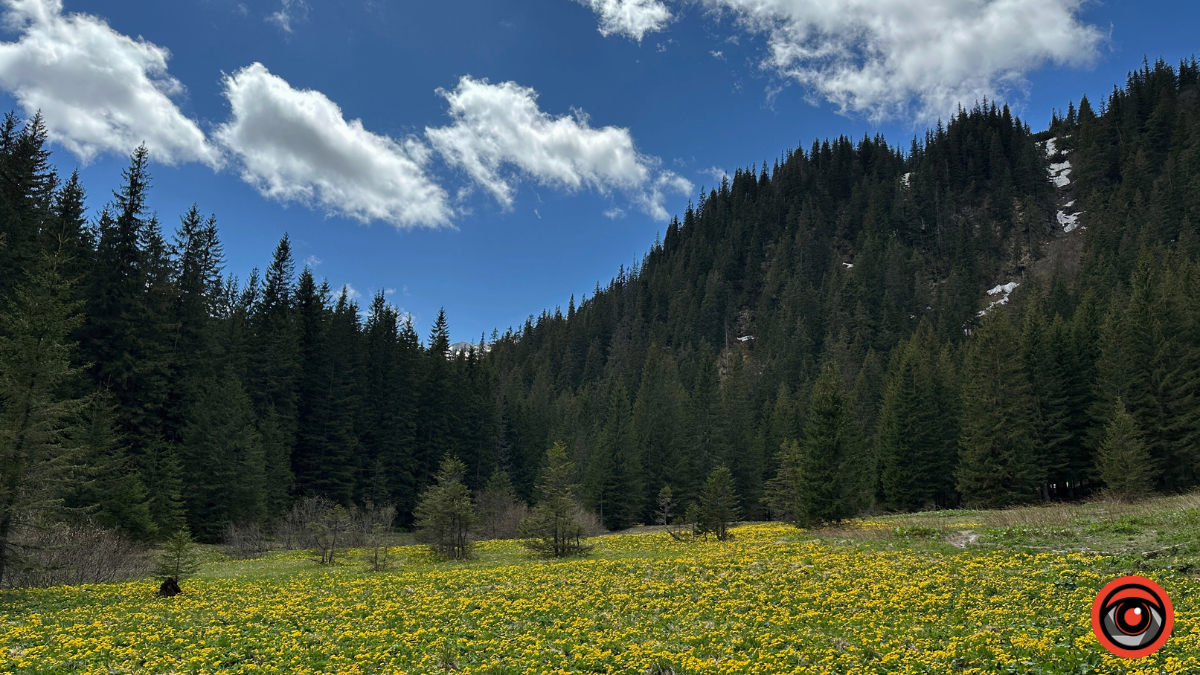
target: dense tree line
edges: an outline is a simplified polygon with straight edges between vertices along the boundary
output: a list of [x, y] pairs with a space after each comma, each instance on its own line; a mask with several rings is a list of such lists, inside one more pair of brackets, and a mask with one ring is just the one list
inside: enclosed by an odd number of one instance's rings
[[49, 162], [44, 128], [37, 117], [25, 124], [9, 114], [0, 130], [0, 237], [0, 291], [3, 295], [2, 368], [4, 414], [0, 535], [0, 551], [12, 553], [8, 533], [43, 518], [89, 518], [143, 540], [156, 540], [186, 525], [202, 540], [215, 541], [230, 523], [265, 522], [284, 513], [296, 498], [319, 495], [342, 504], [395, 504], [405, 525], [411, 522], [417, 494], [434, 480], [440, 460], [451, 448], [466, 460], [466, 478], [479, 488], [498, 465], [494, 374], [491, 366], [474, 352], [447, 359], [449, 335], [445, 317], [439, 316], [424, 347], [409, 320], [379, 294], [363, 312], [343, 291], [337, 295], [307, 269], [296, 271], [286, 235], [263, 273], [254, 270], [245, 282], [224, 274], [216, 221], [192, 207], [169, 237], [145, 204], [151, 181], [144, 147], [135, 152], [111, 201], [91, 221], [85, 217], [84, 192], [76, 174], [63, 182]]
[[[1084, 496], [1143, 466], [1119, 490], [1185, 490], [1200, 481], [1200, 236], [1200, 70], [1193, 60], [1174, 68], [1160, 62], [1137, 71], [1097, 109], [1085, 98], [1037, 135], [1008, 109], [985, 101], [927, 132], [904, 152], [877, 137], [831, 139], [736, 174], [699, 197], [640, 261], [579, 302], [532, 318], [475, 349], [451, 354], [447, 317], [440, 313], [426, 340], [380, 293], [365, 308], [295, 264], [285, 235], [265, 269], [242, 280], [225, 273], [216, 220], [193, 207], [168, 234], [146, 204], [151, 181], [146, 150], [137, 150], [109, 204], [89, 220], [78, 175], [63, 180], [50, 163], [42, 121], [7, 117], [0, 129], [0, 349], [3, 414], [0, 540], [41, 513], [90, 518], [149, 541], [188, 525], [200, 540], [215, 540], [227, 525], [269, 521], [301, 497], [321, 496], [340, 504], [395, 504], [400, 525], [411, 526], [419, 494], [438, 483], [441, 460], [457, 456], [454, 473], [472, 493], [491, 485], [536, 504], [547, 449], [562, 443], [555, 467], [611, 529], [651, 521], [664, 485], [679, 504], [700, 503], [713, 476], [727, 474], [735, 499], [721, 507], [749, 518], [783, 517], [806, 523], [842, 519], [872, 505], [901, 510], [958, 505], [989, 506]], [[1083, 213], [1084, 230], [1066, 234], [1055, 214], [1070, 201]], [[1046, 175], [1049, 161], [1071, 162], [1070, 185], [1057, 188]], [[1020, 283], [1004, 303], [986, 289], [1007, 282]]]
[[[745, 516], [835, 521], [871, 504], [896, 511], [960, 505], [987, 506], [1087, 496], [1118, 481], [1097, 459], [1121, 399], [1135, 425], [1117, 425], [1137, 441], [1109, 447], [1145, 445], [1153, 490], [1182, 490], [1197, 485], [1197, 373], [1195, 272], [1200, 201], [1200, 70], [1193, 59], [1173, 68], [1161, 62], [1136, 70], [1097, 110], [1085, 99], [1036, 134], [1005, 108], [985, 102], [938, 125], [904, 153], [876, 138], [833, 140], [787, 154], [771, 166], [742, 170], [699, 198], [638, 263], [580, 302], [545, 313], [498, 338], [491, 355], [503, 397], [504, 439], [526, 497], [541, 447], [561, 439], [585, 474], [585, 494], [611, 527], [651, 521], [658, 491], [667, 484], [682, 503], [697, 500], [707, 477], [720, 465], [731, 469]], [[1067, 162], [1069, 182], [1061, 188], [1048, 179], [1047, 166]], [[1083, 230], [1065, 232], [1059, 214], [1082, 211]], [[988, 295], [1013, 281], [1015, 292]]]

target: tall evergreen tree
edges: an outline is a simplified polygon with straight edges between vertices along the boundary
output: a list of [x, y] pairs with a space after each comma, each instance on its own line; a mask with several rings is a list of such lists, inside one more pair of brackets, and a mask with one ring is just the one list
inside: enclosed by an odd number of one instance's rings
[[777, 470], [774, 477], [766, 482], [763, 499], [770, 509], [770, 514], [777, 519], [800, 525], [805, 522], [806, 514], [805, 484], [803, 476], [804, 454], [799, 442], [794, 439], [782, 443], [776, 455]]
[[958, 489], [964, 501], [971, 507], [993, 508], [1035, 501], [1044, 475], [1035, 455], [1034, 417], [1036, 413], [1027, 378], [1021, 367], [1018, 334], [1004, 311], [994, 311], [985, 317], [967, 345], [963, 368], [960, 458], [955, 474]]
[[100, 391], [88, 397], [79, 419], [75, 444], [82, 449], [79, 470], [81, 482], [66, 497], [66, 506], [86, 513], [102, 526], [118, 529], [135, 540], [151, 541], [160, 533], [152, 517], [147, 492], [142, 482], [140, 473], [130, 460], [122, 440], [115, 432], [115, 415], [110, 397]]
[[704, 344], [701, 348], [691, 385], [686, 426], [688, 432], [686, 436], [687, 453], [684, 458], [685, 484], [679, 491], [681, 501], [697, 498], [707, 477], [720, 461], [720, 428], [719, 421], [720, 383], [714, 355], [708, 345]]
[[277, 246], [260, 288], [253, 275], [246, 291], [249, 308], [248, 321], [246, 390], [251, 396], [261, 420], [272, 419], [282, 447], [290, 450], [297, 430], [297, 388], [301, 375], [300, 330], [297, 325], [297, 312], [293, 307], [294, 285], [294, 266], [289, 239], [286, 233]]
[[893, 353], [879, 419], [876, 442], [880, 465], [879, 492], [882, 503], [891, 509], [914, 510], [930, 505], [947, 506], [952, 502], [954, 489], [951, 479], [957, 455], [957, 420], [947, 354], [941, 352], [930, 325], [924, 324], [911, 338], [900, 343]]
[[172, 301], [171, 314], [173, 354], [170, 377], [170, 395], [165, 414], [164, 436], [172, 442], [181, 440], [187, 402], [201, 379], [218, 376], [217, 368], [225, 356], [218, 351], [216, 322], [223, 291], [222, 267], [223, 255], [217, 232], [215, 217], [203, 218], [194, 204], [181, 219], [171, 247], [172, 275], [176, 292]]
[[440, 309], [431, 331], [423, 362], [423, 375], [420, 385], [420, 413], [417, 419], [417, 455], [416, 478], [418, 486], [424, 484], [432, 478], [438, 458], [451, 451], [454, 446], [454, 437], [457, 426], [456, 414], [458, 402], [454, 400], [453, 365], [448, 359], [449, 345], [449, 331], [444, 309]]
[[1106, 491], [1113, 496], [1126, 499], [1137, 499], [1150, 495], [1162, 470], [1142, 442], [1136, 421], [1125, 408], [1124, 403], [1118, 397], [1110, 408], [1110, 418], [1104, 429], [1104, 436], [1097, 457], [1097, 467], [1099, 475], [1106, 485]]
[[349, 504], [354, 496], [358, 454], [358, 442], [354, 425], [354, 414], [357, 407], [358, 345], [357, 309], [342, 292], [336, 307], [329, 307], [329, 292], [326, 284], [316, 287], [309, 270], [305, 269], [301, 274], [296, 296], [300, 327], [302, 332], [300, 348], [302, 365], [297, 410], [297, 433], [292, 455], [297, 491], [303, 494], [324, 496], [344, 505]]
[[187, 424], [182, 431], [181, 455], [184, 474], [188, 477], [183, 494], [190, 528], [201, 541], [216, 541], [230, 523], [239, 525], [262, 522], [266, 514], [266, 466], [263, 448], [252, 403], [237, 377], [227, 372], [223, 376], [200, 383], [190, 403]]
[[1069, 452], [1070, 435], [1067, 381], [1064, 367], [1070, 365], [1061, 361], [1055, 346], [1063, 341], [1066, 336], [1061, 317], [1057, 317], [1054, 323], [1047, 322], [1038, 287], [1034, 287], [1026, 304], [1020, 347], [1020, 351], [1033, 408], [1034, 454], [1043, 475], [1043, 494], [1047, 499], [1060, 492], [1065, 493], [1067, 485], [1072, 478], [1072, 459]]
[[728, 467], [734, 477], [736, 490], [745, 500], [747, 515], [754, 519], [762, 517], [761, 503], [764, 469], [764, 460], [761, 446], [754, 442], [753, 435], [755, 416], [749, 400], [749, 387], [742, 355], [734, 350], [728, 353], [728, 370], [721, 383], [721, 392], [718, 410], [718, 421], [720, 434], [721, 462]]
[[173, 447], [164, 435], [163, 417], [168, 404], [171, 361], [171, 317], [169, 313], [173, 289], [167, 255], [156, 221], [145, 213], [149, 187], [148, 152], [143, 145], [133, 153], [129, 167], [123, 172], [123, 188], [114, 194], [114, 203], [101, 213], [98, 221], [99, 243], [88, 295], [87, 320], [81, 332], [83, 349], [92, 365], [92, 373], [98, 386], [112, 393], [115, 406], [117, 432], [130, 448], [130, 455], [148, 492], [151, 514], [160, 532], [174, 531], [181, 523], [182, 512], [179, 497], [182, 477]]
[[69, 335], [79, 322], [78, 305], [72, 301], [71, 285], [60, 278], [57, 257], [44, 257], [25, 283], [14, 288], [10, 306], [0, 314], [0, 581], [10, 561], [22, 553], [11, 544], [15, 527], [44, 516], [61, 505], [63, 497], [70, 491], [73, 470], [79, 458], [79, 448], [70, 442], [74, 424], [86, 401], [62, 396], [63, 385], [80, 374], [71, 364]]
[[613, 530], [625, 529], [638, 523], [643, 511], [644, 490], [641, 480], [641, 465], [636, 454], [630, 406], [624, 383], [618, 379], [611, 384], [606, 419], [597, 443], [596, 452], [588, 469], [588, 485], [592, 504], [606, 527]]
[[840, 367], [832, 361], [824, 367], [812, 390], [804, 433], [802, 464], [800, 474], [803, 509], [800, 519], [805, 525], [840, 521], [855, 515], [870, 502], [870, 478], [865, 460], [866, 452], [857, 423], [851, 415]]
[[685, 395], [679, 382], [677, 370], [671, 354], [651, 344], [643, 369], [632, 415], [632, 436], [640, 462], [639, 474], [647, 491], [641, 502], [649, 509], [654, 502], [649, 493], [655, 489], [649, 486], [680, 485], [685, 478], [681, 465], [683, 451], [682, 442], [682, 425], [685, 408]]
[[[16, 287], [41, 266], [41, 253], [59, 251], [59, 247], [43, 241], [48, 233], [44, 225], [53, 207], [57, 177], [49, 162], [49, 152], [45, 149], [47, 131], [39, 113], [23, 126], [14, 114], [8, 113], [0, 127], [0, 300], [10, 300]], [[69, 250], [63, 248], [59, 274], [68, 279], [74, 278]]]

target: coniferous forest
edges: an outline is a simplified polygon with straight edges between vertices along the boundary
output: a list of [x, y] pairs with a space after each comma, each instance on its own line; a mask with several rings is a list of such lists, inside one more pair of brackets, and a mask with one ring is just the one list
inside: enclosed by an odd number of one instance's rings
[[652, 521], [664, 485], [681, 505], [699, 501], [709, 477], [728, 469], [741, 518], [833, 522], [872, 508], [897, 511], [1079, 499], [1105, 491], [1128, 497], [1194, 488], [1200, 477], [1200, 68], [1195, 62], [1146, 64], [1104, 100], [1073, 103], [1042, 132], [990, 101], [962, 111], [903, 148], [873, 137], [827, 139], [736, 174], [692, 203], [642, 259], [590, 294], [481, 341], [477, 349], [452, 351], [444, 313], [424, 335], [380, 294], [364, 307], [295, 264], [286, 235], [260, 269], [241, 279], [224, 269], [217, 219], [199, 207], [162, 221], [146, 207], [152, 183], [146, 150], [135, 151], [106, 208], [87, 215], [84, 185], [54, 168], [41, 120], [6, 117], [0, 136], [0, 571], [19, 532], [45, 519], [86, 519], [143, 541], [158, 541], [185, 526], [201, 540], [216, 541], [230, 524], [271, 523], [302, 497], [321, 496], [341, 505], [393, 504], [401, 526], [411, 527], [419, 494], [435, 482], [444, 457], [455, 456], [471, 491], [508, 480], [518, 498], [534, 506], [547, 449], [561, 441], [584, 503], [611, 530]]

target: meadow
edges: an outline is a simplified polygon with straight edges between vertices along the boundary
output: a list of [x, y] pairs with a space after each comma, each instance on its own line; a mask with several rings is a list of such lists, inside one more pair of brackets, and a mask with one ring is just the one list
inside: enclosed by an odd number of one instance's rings
[[[515, 541], [481, 542], [474, 561], [437, 562], [421, 547], [398, 547], [392, 571], [371, 572], [354, 551], [332, 566], [319, 566], [304, 551], [276, 552], [252, 561], [229, 561], [215, 551], [178, 598], [158, 598], [154, 581], [10, 591], [0, 593], [0, 672], [17, 673], [711, 673], [1200, 673], [1200, 495], [1129, 505], [1098, 503], [989, 512], [956, 511], [856, 520], [838, 528], [810, 532], [777, 523], [738, 526], [731, 542], [678, 542], [653, 529], [596, 538], [590, 556], [559, 561], [532, 560]], [[1177, 614], [1173, 637], [1158, 653], [1135, 662], [1109, 656], [1091, 634], [1089, 611], [1094, 594], [1112, 577], [1133, 572], [1154, 578], [1171, 594]]]

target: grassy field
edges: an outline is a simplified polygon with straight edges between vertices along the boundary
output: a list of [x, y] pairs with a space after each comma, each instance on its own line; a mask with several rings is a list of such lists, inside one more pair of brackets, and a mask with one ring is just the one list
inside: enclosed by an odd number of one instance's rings
[[[1129, 505], [1102, 503], [984, 512], [954, 511], [859, 520], [840, 528], [809, 532], [774, 523], [738, 527], [734, 542], [679, 543], [652, 529], [601, 538], [588, 558], [554, 562], [530, 560], [515, 542], [483, 542], [477, 559], [466, 563], [436, 562], [418, 547], [397, 548], [394, 571], [373, 573], [351, 555], [333, 567], [319, 567], [302, 552], [280, 552], [246, 563], [213, 558], [175, 599], [158, 599], [154, 581], [4, 592], [0, 597], [0, 673], [1074, 673], [1200, 673], [1200, 494]], [[1147, 659], [1126, 662], [1106, 654], [1091, 634], [1089, 613], [1093, 596], [1108, 580], [1129, 572], [1154, 578], [1171, 594], [1176, 610], [1175, 634], [1163, 649]]]

